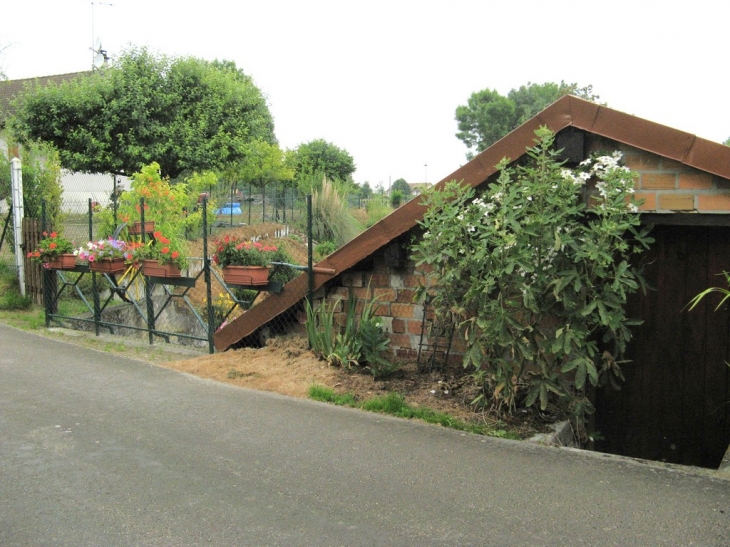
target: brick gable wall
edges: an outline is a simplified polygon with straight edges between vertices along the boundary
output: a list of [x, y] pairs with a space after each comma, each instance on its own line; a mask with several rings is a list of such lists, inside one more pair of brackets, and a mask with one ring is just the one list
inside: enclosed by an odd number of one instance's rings
[[[339, 300], [338, 314], [344, 317], [345, 305], [352, 291], [358, 299], [358, 313], [362, 308], [363, 302], [375, 295], [382, 304], [378, 312], [390, 337], [393, 354], [405, 358], [414, 358], [418, 355], [425, 314], [427, 327], [434, 314], [420, 300], [416, 300], [417, 288], [424, 283], [423, 272], [416, 271], [415, 264], [409, 259], [411, 235], [407, 234], [378, 251], [366, 260], [347, 271], [319, 290], [315, 295], [317, 301], [324, 299], [331, 305]], [[636, 198], [645, 200], [640, 210], [655, 213], [730, 213], [730, 181], [632, 147], [592, 135], [587, 135], [587, 152], [620, 150], [624, 155], [624, 163], [639, 175], [636, 184]], [[452, 338], [451, 357], [459, 360], [464, 348], [457, 334]], [[429, 339], [427, 329], [423, 341], [423, 350], [428, 354], [436, 341]]]

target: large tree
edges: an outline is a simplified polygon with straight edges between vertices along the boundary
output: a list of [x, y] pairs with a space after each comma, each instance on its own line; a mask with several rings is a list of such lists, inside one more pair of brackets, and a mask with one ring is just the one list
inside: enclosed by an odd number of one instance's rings
[[231, 62], [154, 55], [145, 49], [133, 49], [126, 52], [110, 67], [66, 83], [35, 88], [23, 94], [16, 103], [17, 110], [11, 125], [20, 142], [43, 141], [51, 143], [58, 149], [62, 166], [79, 171], [129, 174], [154, 161], [159, 163], [163, 175], [175, 178], [182, 173], [218, 168], [228, 163], [244, 160], [249, 141], [260, 140], [274, 144], [273, 121], [264, 97], [252, 80]]
[[321, 182], [322, 177], [336, 181], [348, 183], [352, 181], [352, 175], [356, 169], [354, 160], [348, 152], [322, 139], [318, 139], [307, 143], [300, 144], [290, 155], [291, 164], [295, 172], [295, 177], [300, 186], [305, 185], [315, 177]]
[[455, 117], [460, 131], [455, 135], [465, 143], [469, 150], [467, 157], [471, 158], [474, 154], [482, 151], [564, 95], [571, 94], [593, 101], [600, 99], [592, 93], [592, 86], [580, 88], [576, 83], [568, 84], [562, 81], [558, 84], [550, 82], [542, 84], [529, 83], [511, 91], [505, 97], [495, 90], [486, 89], [475, 92], [470, 96], [466, 105], [457, 106]]

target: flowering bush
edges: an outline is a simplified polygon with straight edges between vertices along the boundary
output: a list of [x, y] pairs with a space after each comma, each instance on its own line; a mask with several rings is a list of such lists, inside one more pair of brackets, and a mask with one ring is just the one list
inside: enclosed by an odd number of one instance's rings
[[243, 266], [267, 266], [275, 258], [272, 258], [278, 250], [277, 246], [269, 245], [265, 245], [260, 242], [241, 241], [237, 236], [224, 236], [222, 239], [215, 241], [216, 251], [212, 258], [214, 263], [222, 267], [234, 265]]
[[133, 243], [129, 244], [131, 252], [130, 261], [138, 261], [147, 259], [152, 260], [156, 260], [161, 264], [174, 264], [183, 270], [187, 265], [186, 250], [184, 245], [178, 240], [173, 241], [163, 235], [161, 231], [155, 231], [152, 239], [144, 244], [140, 243]]
[[428, 195], [423, 238], [414, 247], [416, 264], [427, 269], [432, 301], [440, 317], [456, 325], [466, 344], [464, 366], [474, 366], [483, 390], [483, 400], [510, 412], [521, 406], [539, 406], [543, 411], [554, 402], [576, 419], [576, 432], [584, 432], [585, 415], [594, 412], [586, 388], [607, 383], [618, 386], [623, 377], [619, 364], [636, 322], [628, 318], [624, 309], [628, 296], [644, 284], [634, 256], [649, 247], [648, 228], [641, 227], [633, 197], [634, 174], [620, 163], [620, 153], [590, 157], [575, 170], [565, 169], [553, 147], [554, 135], [544, 127], [537, 132], [536, 146], [527, 150], [528, 161], [512, 168], [505, 159], [499, 166], [499, 176], [478, 197], [475, 190], [453, 183]]
[[55, 231], [50, 233], [43, 232], [44, 237], [39, 243], [35, 251], [32, 251], [27, 254], [27, 257], [36, 262], [47, 262], [58, 259], [58, 255], [72, 253], [74, 249], [73, 243], [69, 240], [60, 235]]
[[123, 258], [128, 261], [132, 259], [132, 254], [126, 242], [121, 240], [110, 239], [88, 242], [85, 246], [80, 248], [74, 252], [81, 261], [94, 262], [107, 259], [116, 259]]

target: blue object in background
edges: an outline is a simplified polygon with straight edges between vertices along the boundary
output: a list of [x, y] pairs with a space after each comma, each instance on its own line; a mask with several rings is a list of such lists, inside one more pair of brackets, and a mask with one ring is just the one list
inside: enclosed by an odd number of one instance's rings
[[242, 215], [242, 211], [239, 203], [232, 202], [234, 203], [226, 203], [220, 208], [215, 211], [215, 215]]

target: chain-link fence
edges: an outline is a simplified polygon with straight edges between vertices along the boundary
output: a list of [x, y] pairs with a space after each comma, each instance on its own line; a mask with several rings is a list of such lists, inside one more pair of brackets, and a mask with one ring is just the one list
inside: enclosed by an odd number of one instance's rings
[[[312, 248], [307, 244], [308, 234], [298, 234], [282, 223], [261, 224], [261, 233], [246, 238], [270, 249], [299, 247], [299, 253], [291, 253], [293, 262], [269, 264], [269, 274], [261, 283], [247, 277], [228, 279], [224, 269], [219, 268], [211, 259], [216, 252], [216, 244], [208, 229], [201, 228], [201, 234], [191, 234], [188, 248], [199, 256], [188, 256], [187, 267], [171, 277], [158, 273], [150, 274], [139, 261], [122, 260], [117, 270], [97, 270], [98, 264], [77, 261], [73, 266], [40, 269], [47, 326], [54, 324], [85, 330], [106, 331], [117, 335], [149, 337], [150, 344], [157, 340], [202, 346], [213, 352], [213, 333], [268, 295], [280, 292], [287, 281], [306, 273], [309, 258], [301, 250]], [[94, 231], [96, 211], [88, 197], [86, 216], [76, 213], [78, 225]], [[142, 214], [139, 221], [145, 229], [141, 244], [147, 239], [153, 245], [161, 245], [155, 240], [154, 227], [148, 227]], [[202, 202], [203, 226], [208, 226], [206, 199]], [[286, 272], [282, 280], [276, 280], [276, 273]], [[140, 200], [140, 210], [145, 211], [144, 200]], [[115, 206], [113, 198], [108, 206]], [[228, 229], [226, 234], [236, 234]]]

